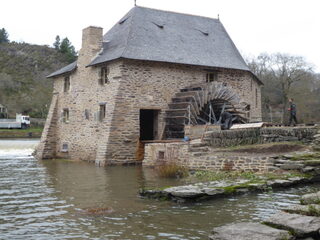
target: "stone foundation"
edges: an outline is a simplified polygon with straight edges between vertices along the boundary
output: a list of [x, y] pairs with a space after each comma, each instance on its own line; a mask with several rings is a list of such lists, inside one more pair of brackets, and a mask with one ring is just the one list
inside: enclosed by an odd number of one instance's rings
[[198, 141], [167, 143], [148, 143], [145, 147], [145, 157], [143, 163], [146, 166], [153, 166], [165, 163], [175, 163], [193, 169], [228, 170], [263, 172], [271, 171], [276, 169], [274, 164], [275, 160], [274, 158], [275, 154], [271, 153], [263, 154], [250, 154], [234, 152], [225, 152], [221, 151], [221, 147], [268, 143], [272, 142], [295, 141], [303, 141], [307, 142], [312, 140], [317, 131], [315, 127], [305, 127], [301, 128], [272, 128], [250, 129], [232, 130], [206, 133], [202, 142]]

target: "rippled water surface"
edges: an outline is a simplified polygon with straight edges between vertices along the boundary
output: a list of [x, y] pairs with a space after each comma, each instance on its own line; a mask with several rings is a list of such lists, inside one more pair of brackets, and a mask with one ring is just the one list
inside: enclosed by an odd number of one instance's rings
[[[178, 180], [168, 180], [158, 179], [152, 170], [139, 167], [118, 167], [98, 168], [91, 164], [59, 160], [49, 161], [37, 161], [30, 155], [39, 141], [35, 140], [0, 140], [0, 239], [164, 239], [206, 239], [213, 227], [237, 221], [261, 220], [269, 216], [278, 209], [288, 205], [298, 203], [300, 194], [320, 189], [318, 184], [310, 187], [300, 187], [279, 192], [259, 194], [252, 194], [194, 204], [180, 205], [169, 202], [156, 201], [139, 198], [137, 194], [139, 187], [170, 186], [181, 184]], [[111, 213], [99, 215], [91, 214], [86, 209], [109, 208]]]

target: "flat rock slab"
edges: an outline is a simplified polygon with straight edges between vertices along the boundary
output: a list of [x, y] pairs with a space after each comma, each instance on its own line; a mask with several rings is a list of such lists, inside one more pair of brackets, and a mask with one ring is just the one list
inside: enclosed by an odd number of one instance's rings
[[244, 223], [239, 223], [224, 225], [226, 226], [218, 227], [213, 229], [212, 234], [209, 238], [211, 240], [273, 240], [294, 239], [288, 231], [276, 229], [259, 223], [243, 222]]
[[320, 226], [320, 217], [304, 216], [305, 215], [296, 214], [292, 214], [284, 212], [281, 211], [274, 215], [265, 222], [267, 224], [276, 228], [288, 230], [294, 234], [295, 236], [300, 237], [319, 236]]
[[149, 189], [140, 189], [139, 194], [143, 197], [154, 199], [169, 200], [177, 202], [200, 201], [214, 198], [218, 197], [229, 196], [235, 194], [243, 194], [249, 192], [259, 192], [264, 191], [270, 187], [273, 188], [281, 188], [295, 185], [303, 183], [311, 182], [314, 181], [308, 178], [297, 177], [293, 177], [285, 180], [277, 179], [279, 180], [272, 180], [266, 181], [262, 179], [260, 183], [252, 182], [246, 179], [235, 181], [214, 181], [203, 183], [199, 183], [188, 185], [172, 187], [161, 189], [147, 190]]
[[316, 204], [310, 204], [308, 205], [295, 205], [289, 206], [289, 207], [284, 209], [285, 212], [294, 213], [295, 213], [312, 216], [313, 212], [316, 211], [318, 213], [320, 213], [320, 205]]
[[320, 204], [320, 191], [316, 193], [306, 194], [302, 196], [301, 201], [302, 204]]

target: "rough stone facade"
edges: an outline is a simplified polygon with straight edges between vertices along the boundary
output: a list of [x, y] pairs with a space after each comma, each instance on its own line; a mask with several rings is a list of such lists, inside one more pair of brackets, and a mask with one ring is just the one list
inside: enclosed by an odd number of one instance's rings
[[[248, 117], [252, 121], [261, 121], [261, 85], [251, 73], [246, 71], [220, 68], [205, 67], [141, 60], [119, 59], [91, 67], [86, 67], [100, 51], [102, 43], [102, 28], [90, 27], [83, 30], [83, 43], [80, 51], [76, 70], [57, 76], [54, 80], [54, 95], [45, 128], [37, 154], [37, 158], [66, 158], [90, 161], [95, 161], [97, 165], [133, 163], [137, 162], [136, 153], [139, 145], [140, 131], [140, 109], [150, 109], [158, 111], [155, 139], [160, 139], [164, 128], [164, 120], [165, 112], [174, 94], [184, 88], [194, 84], [206, 82], [206, 76], [208, 69], [218, 71], [217, 81], [224, 83], [235, 91], [239, 96], [242, 102], [250, 105], [250, 113]], [[108, 69], [108, 82], [101, 85], [100, 74], [103, 67]], [[70, 89], [65, 90], [65, 77], [70, 79]], [[105, 116], [100, 120], [100, 109], [105, 104]]]
[[239, 130], [217, 131], [209, 132], [202, 141], [196, 143], [188, 142], [162, 143], [150, 143], [145, 146], [145, 158], [143, 164], [146, 166], [154, 166], [166, 163], [173, 163], [193, 169], [228, 170], [235, 170], [261, 172], [266, 172], [274, 170], [274, 154], [250, 154], [223, 152], [214, 150], [218, 147], [226, 147], [251, 144], [290, 141], [303, 141], [310, 142], [317, 132], [317, 128], [313, 127], [306, 127], [302, 128], [272, 128], [250, 129]]
[[214, 151], [202, 156], [195, 156], [192, 151], [192, 146], [188, 143], [155, 143], [151, 144], [148, 144], [145, 149], [145, 158], [143, 164], [145, 166], [153, 167], [157, 165], [172, 163], [192, 169], [213, 170], [229, 171], [232, 170], [244, 171], [265, 172], [269, 171], [269, 169], [272, 169], [273, 163], [273, 158], [268, 156], [253, 156], [243, 155], [239, 154], [235, 155], [216, 153]]

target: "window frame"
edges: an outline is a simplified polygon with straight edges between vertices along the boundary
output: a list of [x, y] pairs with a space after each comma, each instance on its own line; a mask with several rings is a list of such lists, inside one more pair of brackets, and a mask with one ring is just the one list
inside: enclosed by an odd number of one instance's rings
[[100, 85], [104, 85], [110, 83], [109, 78], [109, 68], [108, 66], [104, 66], [100, 68], [100, 73], [99, 71], [100, 76], [99, 79], [99, 83]]
[[62, 114], [62, 122], [66, 123], [70, 123], [69, 122], [70, 113], [69, 108], [64, 108]]
[[90, 110], [89, 109], [85, 109], [84, 114], [84, 116], [86, 120], [90, 120]]
[[206, 82], [207, 83], [209, 83], [214, 82], [218, 80], [218, 73], [216, 72], [207, 72], [205, 76]]
[[105, 103], [103, 104], [99, 104], [99, 114], [98, 118], [99, 116], [99, 121], [102, 122], [103, 120], [104, 118], [105, 120], [106, 114], [106, 105]]
[[63, 92], [67, 93], [68, 92], [70, 91], [71, 83], [70, 78], [71, 80], [70, 75], [68, 75], [64, 77], [64, 79]]

